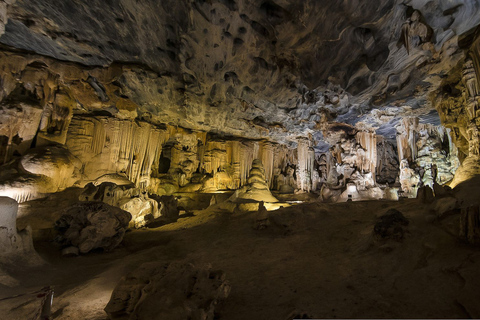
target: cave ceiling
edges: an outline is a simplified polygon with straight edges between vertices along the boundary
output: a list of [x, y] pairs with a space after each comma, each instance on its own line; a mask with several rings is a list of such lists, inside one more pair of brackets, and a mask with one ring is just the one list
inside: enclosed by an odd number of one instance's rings
[[[88, 0], [10, 0], [2, 2], [4, 30], [0, 42], [10, 61], [14, 61], [13, 56], [22, 56], [19, 68], [47, 69], [58, 76], [65, 87], [75, 88], [75, 80], [91, 83], [100, 101], [96, 103], [86, 103], [78, 98], [75, 112], [95, 112], [106, 110], [113, 114], [192, 129], [256, 139], [265, 138], [276, 142], [293, 143], [300, 136], [313, 137], [319, 149], [330, 141], [321, 133], [333, 123], [343, 123], [361, 128], [374, 129], [389, 139], [395, 138], [395, 126], [403, 115], [419, 116], [422, 122], [436, 123], [440, 121], [432, 98], [450, 71], [458, 69], [466, 55], [459, 44], [480, 22], [480, 4], [476, 1], [441, 0], [425, 1], [373, 0], [369, 1], [271, 0], [260, 1], [238, 0]], [[407, 42], [403, 36], [405, 23], [416, 13], [423, 29], [409, 31], [421, 39], [416, 43]], [[130, 104], [117, 102], [127, 100]]]

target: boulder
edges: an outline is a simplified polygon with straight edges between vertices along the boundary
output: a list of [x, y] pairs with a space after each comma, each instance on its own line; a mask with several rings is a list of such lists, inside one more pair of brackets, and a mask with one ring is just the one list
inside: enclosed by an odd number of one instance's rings
[[158, 202], [145, 196], [139, 196], [141, 197], [127, 198], [119, 202], [119, 207], [123, 210], [127, 211], [132, 215], [132, 219], [130, 223], [130, 227], [135, 228], [139, 228], [143, 227], [148, 223], [160, 217], [160, 212], [158, 208]]
[[74, 246], [78, 248], [80, 253], [87, 253], [92, 250], [100, 248], [106, 251], [111, 251], [122, 241], [126, 230], [132, 217], [130, 213], [102, 202], [80, 202], [64, 210], [60, 219], [56, 221], [55, 226], [59, 233], [57, 240], [66, 247]]
[[178, 219], [179, 215], [178, 202], [175, 196], [161, 196], [159, 201], [161, 206], [160, 209], [160, 216], [164, 219], [168, 221], [175, 221]]
[[463, 207], [461, 211], [460, 222], [460, 229], [459, 234], [460, 238], [470, 244], [475, 245], [480, 245], [480, 206], [476, 205], [475, 206], [471, 206], [464, 208]]
[[453, 197], [442, 197], [444, 198], [439, 198], [434, 201], [431, 206], [437, 217], [441, 217], [445, 215], [445, 214], [454, 210], [458, 207], [457, 203], [458, 203], [457, 199]]
[[255, 218], [253, 228], [257, 230], [261, 230], [267, 228], [270, 223], [268, 217], [268, 211], [265, 207], [263, 202], [261, 202], [260, 201], [258, 210], [255, 216]]
[[398, 241], [404, 240], [404, 235], [406, 231], [404, 227], [408, 226], [409, 222], [404, 216], [401, 212], [395, 209], [389, 209], [385, 214], [380, 217], [374, 226], [374, 236], [379, 240], [385, 240], [392, 239]]
[[150, 262], [142, 265], [133, 272], [122, 278], [114, 290], [110, 300], [105, 309], [110, 319], [130, 319], [143, 320], [158, 319], [181, 320], [185, 319], [200, 320], [213, 320], [215, 316], [215, 308], [218, 302], [227, 298], [230, 292], [230, 284], [225, 279], [225, 274], [221, 271], [213, 271], [210, 265], [198, 267], [190, 263], [175, 263], [165, 264], [157, 262]]

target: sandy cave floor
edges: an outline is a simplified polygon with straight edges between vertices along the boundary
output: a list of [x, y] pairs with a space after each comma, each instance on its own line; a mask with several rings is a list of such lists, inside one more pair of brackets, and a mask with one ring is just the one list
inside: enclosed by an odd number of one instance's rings
[[[431, 222], [428, 206], [414, 200], [403, 200], [399, 202], [376, 201], [332, 204], [318, 203], [307, 203], [273, 212], [280, 222], [262, 230], [252, 229], [254, 214], [231, 214], [212, 209], [195, 212], [195, 216], [181, 219], [176, 223], [153, 229], [136, 230], [127, 233], [121, 246], [110, 253], [96, 252], [81, 257], [62, 257], [57, 247], [49, 241], [36, 241], [34, 246], [48, 264], [39, 268], [10, 270], [21, 285], [15, 288], [0, 287], [0, 298], [37, 290], [47, 284], [55, 287], [53, 310], [54, 319], [108, 319], [103, 309], [109, 300], [112, 290], [122, 276], [147, 261], [165, 261], [183, 260], [198, 263], [210, 263], [214, 269], [224, 270], [232, 287], [231, 294], [225, 302], [217, 306], [217, 319], [290, 319], [295, 315], [305, 314], [313, 318], [458, 318], [479, 317], [480, 279], [480, 251], [458, 241], [442, 224]], [[394, 206], [411, 221], [404, 242], [389, 241], [380, 244], [373, 241], [372, 234], [375, 218]], [[0, 314], [9, 319], [30, 319], [38, 301], [27, 295], [17, 298], [0, 301]], [[287, 229], [280, 221], [286, 221]]]

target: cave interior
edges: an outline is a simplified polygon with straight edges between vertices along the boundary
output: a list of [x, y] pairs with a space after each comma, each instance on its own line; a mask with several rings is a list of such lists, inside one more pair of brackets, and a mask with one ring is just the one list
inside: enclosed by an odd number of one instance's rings
[[361, 318], [480, 318], [480, 131], [480, 0], [260, 0], [0, 0], [0, 313], [11, 319], [141, 319], [198, 320]]

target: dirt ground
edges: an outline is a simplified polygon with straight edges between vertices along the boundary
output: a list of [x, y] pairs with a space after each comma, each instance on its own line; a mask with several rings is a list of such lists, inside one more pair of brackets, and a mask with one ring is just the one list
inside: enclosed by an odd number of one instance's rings
[[[153, 229], [135, 230], [127, 233], [122, 244], [111, 253], [97, 252], [77, 257], [63, 257], [54, 243], [45, 239], [35, 241], [35, 247], [46, 263], [43, 267], [33, 268], [19, 267], [9, 271], [21, 284], [13, 288], [0, 285], [0, 299], [38, 290], [45, 286], [53, 286], [55, 291], [53, 306], [53, 319], [106, 319], [105, 307], [115, 286], [122, 276], [148, 261], [187, 261], [195, 263], [210, 263], [213, 268], [225, 271], [232, 288], [230, 296], [216, 308], [218, 319], [238, 320], [273, 319], [285, 320], [303, 316], [313, 318], [480, 318], [480, 250], [458, 240], [448, 223], [434, 220], [428, 205], [413, 199], [396, 202], [378, 201], [330, 204], [314, 202], [306, 203], [270, 212], [272, 224], [262, 231], [252, 228], [255, 213], [233, 214], [212, 209], [194, 212], [195, 216], [182, 218], [178, 222]], [[375, 242], [372, 232], [377, 218], [391, 208], [395, 208], [402, 212], [410, 221], [403, 241], [388, 240]], [[30, 319], [38, 306], [38, 299], [31, 295], [23, 295], [16, 298], [0, 300], [0, 319]]]

